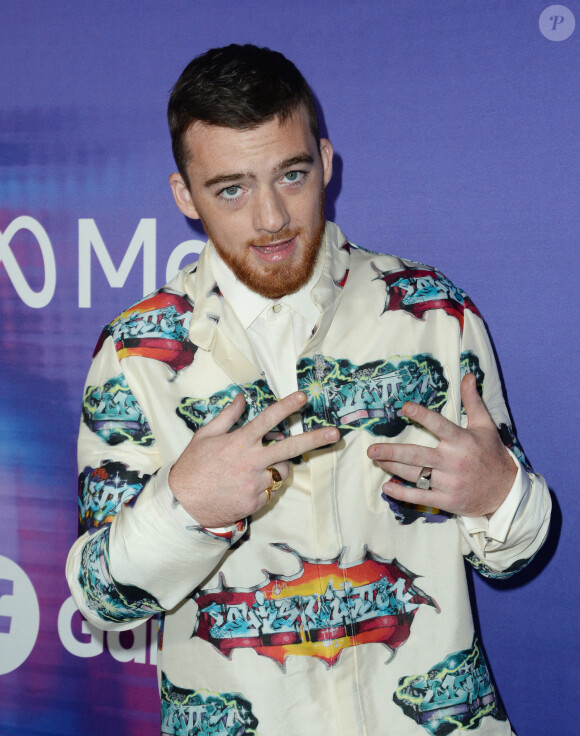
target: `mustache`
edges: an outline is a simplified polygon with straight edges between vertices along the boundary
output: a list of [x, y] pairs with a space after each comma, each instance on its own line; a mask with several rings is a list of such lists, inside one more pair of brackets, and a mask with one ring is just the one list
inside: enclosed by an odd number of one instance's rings
[[258, 246], [256, 247], [266, 246], [273, 243], [290, 240], [301, 233], [301, 228], [296, 229], [286, 228], [277, 233], [271, 234], [265, 234], [248, 242], [248, 246]]

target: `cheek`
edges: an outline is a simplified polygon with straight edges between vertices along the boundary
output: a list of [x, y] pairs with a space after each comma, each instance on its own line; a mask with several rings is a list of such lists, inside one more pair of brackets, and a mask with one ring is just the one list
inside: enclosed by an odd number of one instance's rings
[[320, 193], [314, 189], [303, 193], [303, 197], [300, 197], [300, 201], [291, 202], [289, 206], [290, 211], [295, 219], [300, 221], [306, 225], [311, 225], [318, 222], [320, 214], [321, 204]]
[[218, 226], [222, 234], [223, 239], [226, 240], [232, 249], [239, 251], [243, 248], [246, 242], [251, 239], [254, 234], [247, 217], [242, 217], [238, 216], [234, 217], [230, 215], [225, 222], [223, 219]]
[[201, 219], [207, 232], [211, 232], [214, 238], [226, 244], [232, 244], [240, 241], [247, 227], [242, 213], [233, 211], [223, 207], [210, 207], [205, 210]]

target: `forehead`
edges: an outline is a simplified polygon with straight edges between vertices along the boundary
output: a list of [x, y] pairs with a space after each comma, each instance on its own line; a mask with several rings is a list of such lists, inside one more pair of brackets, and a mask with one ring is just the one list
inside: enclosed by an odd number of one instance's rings
[[257, 173], [273, 170], [281, 162], [289, 158], [303, 154], [310, 154], [316, 161], [318, 154], [318, 147], [309, 125], [306, 113], [302, 110], [298, 110], [289, 118], [282, 122], [276, 117], [255, 128], [244, 130], [212, 125], [198, 121], [191, 125], [185, 136], [185, 140], [188, 152], [188, 172], [194, 179], [201, 175], [205, 178], [216, 174], [238, 171]]

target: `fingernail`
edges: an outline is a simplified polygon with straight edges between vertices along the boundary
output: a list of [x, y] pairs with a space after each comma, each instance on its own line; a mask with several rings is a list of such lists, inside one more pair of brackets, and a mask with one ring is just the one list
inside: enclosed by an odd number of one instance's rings
[[334, 428], [329, 428], [331, 429], [326, 430], [325, 435], [324, 435], [327, 440], [331, 441], [335, 441], [339, 438], [340, 434], [338, 429]]

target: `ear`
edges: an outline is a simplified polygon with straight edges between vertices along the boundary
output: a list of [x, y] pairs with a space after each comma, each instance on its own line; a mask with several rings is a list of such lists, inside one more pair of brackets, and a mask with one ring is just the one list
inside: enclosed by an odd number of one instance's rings
[[175, 172], [170, 175], [169, 180], [175, 202], [180, 211], [189, 218], [194, 219], [200, 219], [200, 216], [194, 203], [190, 191], [181, 174]]
[[330, 180], [332, 175], [333, 165], [333, 147], [329, 139], [322, 138], [320, 141], [320, 152], [323, 168], [323, 185], [326, 187]]

